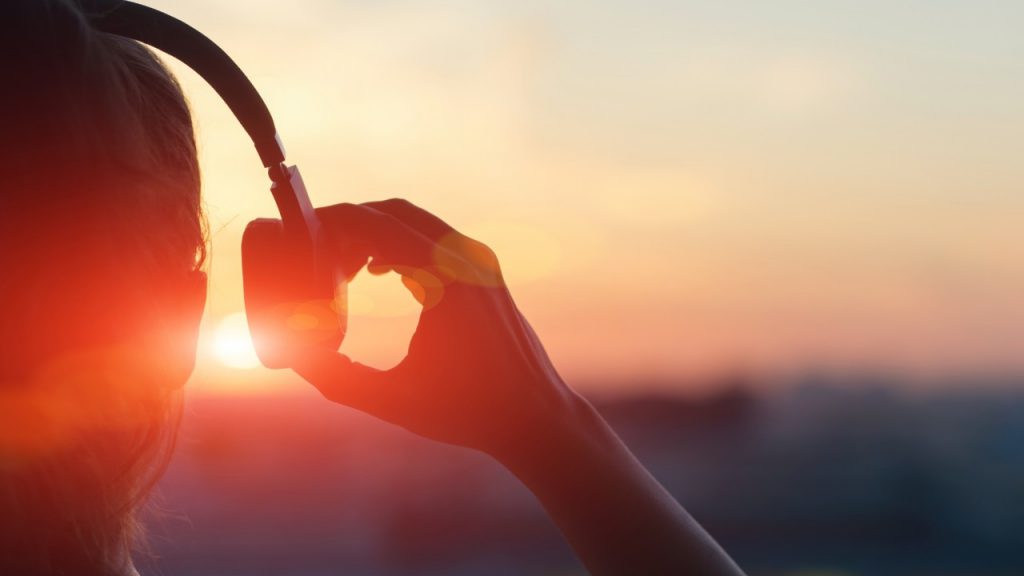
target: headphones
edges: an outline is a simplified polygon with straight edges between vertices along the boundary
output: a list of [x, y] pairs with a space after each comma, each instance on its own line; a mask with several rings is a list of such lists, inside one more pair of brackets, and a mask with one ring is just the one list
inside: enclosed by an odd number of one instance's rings
[[174, 57], [199, 74], [222, 98], [251, 138], [271, 181], [271, 189], [281, 219], [258, 219], [248, 223], [242, 238], [243, 287], [247, 320], [258, 357], [264, 366], [275, 369], [291, 367], [310, 349], [337, 349], [343, 340], [347, 323], [345, 278], [337, 273], [324, 233], [297, 168], [285, 165], [285, 151], [268, 108], [250, 81], [230, 57], [210, 39], [180, 20], [152, 8], [122, 0], [79, 0], [94, 26], [101, 31], [139, 41]]

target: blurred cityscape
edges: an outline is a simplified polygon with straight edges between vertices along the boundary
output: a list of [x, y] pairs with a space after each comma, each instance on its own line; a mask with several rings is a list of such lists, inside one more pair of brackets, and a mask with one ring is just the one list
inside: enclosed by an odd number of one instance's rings
[[[718, 384], [716, 394], [700, 398], [650, 395], [592, 399], [637, 455], [751, 575], [1024, 575], [1024, 381], [948, 382], [941, 386], [913, 386], [894, 378], [805, 376], [770, 388], [739, 378]], [[314, 396], [197, 396], [189, 399], [178, 449], [147, 518], [151, 553], [139, 564], [143, 574], [187, 576], [228, 575], [569, 575], [586, 573], [531, 495], [494, 461], [480, 454], [431, 442]]]

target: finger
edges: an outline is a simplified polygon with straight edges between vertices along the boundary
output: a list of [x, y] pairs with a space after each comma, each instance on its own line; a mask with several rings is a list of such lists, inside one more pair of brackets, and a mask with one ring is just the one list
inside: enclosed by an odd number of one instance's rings
[[434, 250], [434, 242], [392, 216], [365, 206], [350, 204], [338, 204], [317, 209], [317, 213], [331, 241], [336, 244], [341, 251], [352, 251], [354, 260], [368, 256], [388, 263], [415, 266], [428, 266], [431, 262]]
[[404, 199], [395, 198], [383, 201], [368, 202], [363, 205], [390, 215], [435, 242], [439, 242], [448, 235], [457, 234], [457, 231], [444, 221], [435, 215]]
[[427, 271], [418, 269], [410, 271], [400, 271], [402, 283], [425, 311], [434, 307], [444, 298], [446, 291], [446, 284], [444, 280]]
[[367, 264], [367, 271], [371, 274], [377, 276], [384, 275], [394, 270], [392, 265], [384, 263], [382, 260], [374, 259]]
[[367, 265], [369, 258], [364, 251], [345, 249], [338, 247], [335, 263], [338, 271], [347, 281], [351, 282], [363, 268]]
[[353, 361], [343, 354], [329, 352], [309, 355], [294, 366], [293, 370], [319, 390], [325, 398], [377, 416], [381, 416], [393, 386], [391, 374]]
[[484, 244], [460, 233], [438, 217], [404, 199], [395, 199], [363, 203], [363, 205], [390, 215], [436, 243], [433, 259], [436, 265], [456, 271], [463, 270], [463, 263], [470, 263], [481, 273], [487, 284], [493, 284], [495, 278], [500, 279], [500, 268], [496, 257], [491, 249]]
[[399, 275], [403, 284], [417, 302], [426, 309], [431, 308], [441, 301], [445, 293], [445, 287], [451, 284], [455, 279], [455, 275], [446, 269], [435, 266], [424, 268], [386, 264], [375, 259], [367, 265], [367, 271], [371, 274], [378, 276], [393, 272]]

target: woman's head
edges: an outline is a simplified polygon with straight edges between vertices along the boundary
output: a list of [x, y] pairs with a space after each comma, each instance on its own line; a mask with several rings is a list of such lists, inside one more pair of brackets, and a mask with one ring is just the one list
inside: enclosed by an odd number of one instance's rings
[[0, 567], [16, 566], [14, 573], [43, 572], [85, 574], [116, 570], [132, 530], [131, 517], [166, 453], [176, 419], [177, 390], [191, 372], [198, 323], [205, 297], [205, 276], [200, 270], [206, 252], [196, 149], [188, 107], [175, 80], [150, 52], [135, 42], [97, 32], [73, 0], [6, 0], [0, 16], [0, 66], [6, 79], [0, 98], [0, 156], [4, 165], [0, 198], [0, 510]]

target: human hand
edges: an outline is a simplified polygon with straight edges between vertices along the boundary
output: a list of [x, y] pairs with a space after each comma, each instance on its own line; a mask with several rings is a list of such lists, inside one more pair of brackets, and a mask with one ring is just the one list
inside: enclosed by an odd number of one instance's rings
[[402, 426], [425, 437], [478, 449], [495, 457], [532, 490], [592, 574], [695, 574], [743, 576], [736, 564], [630, 453], [596, 411], [562, 382], [536, 336], [512, 300], [492, 250], [459, 233], [439, 219], [401, 199], [357, 205], [341, 204], [318, 210], [345, 270], [357, 271], [367, 263], [371, 274], [395, 270], [424, 308], [406, 358], [391, 370], [381, 371], [356, 363], [335, 352], [316, 352], [294, 368], [328, 398]]
[[294, 369], [331, 400], [352, 407], [437, 441], [474, 448], [498, 457], [542, 439], [566, 422], [584, 401], [563, 383], [529, 324], [517, 308], [505, 284], [496, 256], [487, 246], [457, 232], [440, 219], [402, 199], [356, 205], [343, 204], [317, 209], [330, 241], [353, 275], [369, 260], [368, 271], [379, 275], [394, 270], [424, 308], [405, 359], [393, 369], [382, 371], [356, 363], [336, 352], [314, 352]]

